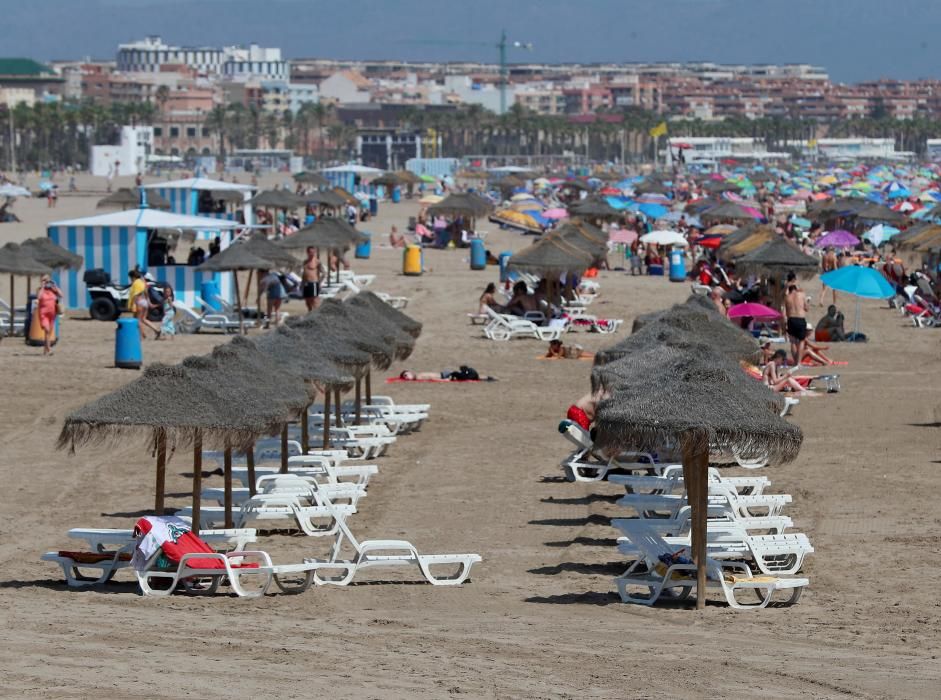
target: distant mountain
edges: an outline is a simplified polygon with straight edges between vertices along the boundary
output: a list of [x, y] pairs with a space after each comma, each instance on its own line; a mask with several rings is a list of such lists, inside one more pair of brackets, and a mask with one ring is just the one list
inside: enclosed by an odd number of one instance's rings
[[938, 76], [941, 45], [933, 41], [933, 29], [941, 25], [941, 3], [925, 0], [535, 0], [95, 0], [43, 0], [39, 3], [0, 0], [0, 53], [5, 56], [29, 56], [37, 59], [113, 57], [118, 43], [157, 33], [171, 44], [216, 45], [256, 42], [265, 46], [281, 46], [287, 57], [386, 58], [421, 60], [496, 60], [496, 48], [472, 42], [496, 43], [503, 27], [512, 39], [534, 43], [534, 51], [510, 50], [509, 60], [538, 62], [711, 61], [726, 63], [810, 63], [827, 68], [834, 80], [853, 82], [881, 77], [913, 78]]

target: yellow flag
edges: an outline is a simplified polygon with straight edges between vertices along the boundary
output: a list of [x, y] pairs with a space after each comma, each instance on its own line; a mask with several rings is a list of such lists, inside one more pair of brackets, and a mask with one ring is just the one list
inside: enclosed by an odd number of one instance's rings
[[817, 145], [817, 139], [809, 139], [807, 143], [808, 148], [815, 148]]
[[667, 134], [667, 123], [664, 121], [649, 130], [650, 137], [657, 137], [662, 136]]

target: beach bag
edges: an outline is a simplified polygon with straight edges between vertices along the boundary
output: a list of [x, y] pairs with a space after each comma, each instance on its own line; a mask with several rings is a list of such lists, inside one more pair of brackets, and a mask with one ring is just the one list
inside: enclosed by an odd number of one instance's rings
[[479, 375], [474, 368], [466, 366], [460, 366], [459, 371], [451, 373], [450, 379], [453, 381], [475, 381], [479, 380]]

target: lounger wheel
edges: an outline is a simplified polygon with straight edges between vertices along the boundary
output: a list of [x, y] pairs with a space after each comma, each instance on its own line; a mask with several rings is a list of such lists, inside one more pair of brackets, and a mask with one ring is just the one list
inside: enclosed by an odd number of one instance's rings
[[563, 469], [566, 480], [570, 482], [575, 482], [576, 480], [575, 474], [573, 469], [568, 465], [564, 465]]
[[669, 596], [672, 600], [677, 602], [686, 600], [690, 595], [693, 589], [691, 586], [685, 586], [680, 588], [675, 588], [665, 589], [664, 593]]
[[506, 329], [500, 328], [492, 330], [489, 334], [490, 339], [496, 341], [508, 341], [510, 338], [510, 333]]
[[[273, 579], [276, 586], [282, 593], [292, 595], [300, 594], [307, 591], [314, 579], [315, 570], [309, 570], [304, 575], [302, 580], [298, 582], [289, 575], [282, 575], [274, 574]], [[282, 578], [287, 578], [289, 581], [282, 581]]]

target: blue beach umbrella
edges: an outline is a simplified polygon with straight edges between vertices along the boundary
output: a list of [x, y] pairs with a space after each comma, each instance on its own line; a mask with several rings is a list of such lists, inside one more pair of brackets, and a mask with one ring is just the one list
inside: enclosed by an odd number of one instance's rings
[[896, 294], [895, 288], [877, 271], [871, 268], [854, 265], [835, 270], [821, 275], [821, 282], [832, 289], [856, 296], [856, 309], [854, 329], [854, 335], [858, 336], [859, 328], [859, 298], [884, 299], [892, 297]]

